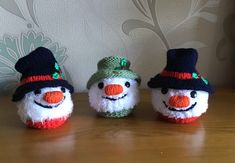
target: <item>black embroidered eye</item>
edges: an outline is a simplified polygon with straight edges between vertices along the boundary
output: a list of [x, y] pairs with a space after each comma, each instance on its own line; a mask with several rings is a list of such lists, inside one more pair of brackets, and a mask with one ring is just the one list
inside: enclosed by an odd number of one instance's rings
[[128, 82], [126, 82], [125, 85], [128, 89], [130, 87], [130, 83]]
[[99, 82], [101, 83], [98, 83], [98, 88], [101, 89], [104, 87], [104, 83], [103, 82]]
[[63, 87], [61, 87], [61, 90], [64, 94], [66, 91], [67, 90]]
[[162, 88], [161, 91], [162, 94], [167, 94], [168, 90], [167, 88]]
[[39, 89], [40, 90], [35, 90], [34, 93], [36, 95], [41, 94], [41, 90]]
[[192, 98], [196, 98], [197, 96], [197, 92], [196, 91], [192, 91], [190, 94]]

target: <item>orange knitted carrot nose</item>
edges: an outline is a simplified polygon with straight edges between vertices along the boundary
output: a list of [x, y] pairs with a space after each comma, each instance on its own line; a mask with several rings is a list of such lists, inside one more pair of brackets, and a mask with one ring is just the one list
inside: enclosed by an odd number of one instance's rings
[[190, 101], [189, 97], [185, 96], [171, 96], [169, 100], [169, 104], [173, 107], [178, 108], [182, 108], [186, 107], [190, 105]]
[[105, 86], [105, 90], [104, 88], [105, 92], [105, 94], [109, 96], [116, 95], [117, 95], [123, 92], [123, 87], [121, 85], [117, 84], [113, 84]]
[[64, 96], [62, 92], [58, 91], [51, 91], [53, 92], [49, 92], [45, 93], [43, 99], [47, 102], [53, 104], [54, 103], [58, 103], [63, 100]]

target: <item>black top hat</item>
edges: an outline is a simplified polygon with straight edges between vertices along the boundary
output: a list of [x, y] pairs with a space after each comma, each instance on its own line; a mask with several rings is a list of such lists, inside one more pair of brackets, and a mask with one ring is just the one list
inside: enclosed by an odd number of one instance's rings
[[196, 50], [191, 48], [187, 49], [172, 49], [168, 50], [167, 55], [167, 64], [164, 70], [160, 73], [155, 76], [149, 80], [148, 85], [151, 88], [164, 88], [181, 89], [196, 90], [200, 90], [205, 91], [211, 93], [213, 92], [213, 89], [209, 82], [198, 73], [195, 67], [197, 62], [198, 54]]
[[71, 94], [73, 91], [73, 87], [65, 80], [61, 70], [51, 51], [48, 49], [43, 47], [39, 47], [27, 55], [23, 57], [18, 60], [15, 66], [15, 69], [22, 74], [20, 81], [20, 85], [16, 90], [13, 96], [12, 100], [14, 101], [18, 101], [22, 99], [25, 95], [26, 93], [39, 89], [47, 87], [56, 87], [61, 86], [66, 88], [70, 90]]

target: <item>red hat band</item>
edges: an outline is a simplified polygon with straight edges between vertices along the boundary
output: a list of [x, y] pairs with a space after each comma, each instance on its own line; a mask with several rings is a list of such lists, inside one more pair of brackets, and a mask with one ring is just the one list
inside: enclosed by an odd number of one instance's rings
[[195, 72], [191, 73], [181, 72], [167, 71], [165, 70], [161, 72], [160, 75], [165, 77], [169, 77], [176, 78], [182, 80], [196, 79], [200, 79], [204, 81], [205, 84], [208, 84], [208, 81], [199, 74], [198, 74]]
[[27, 77], [22, 80], [21, 79], [20, 85], [23, 85], [29, 83], [37, 82], [46, 81], [59, 80], [63, 80], [63, 76], [59, 74], [59, 76], [55, 78], [54, 76], [49, 75], [45, 75], [31, 76]]

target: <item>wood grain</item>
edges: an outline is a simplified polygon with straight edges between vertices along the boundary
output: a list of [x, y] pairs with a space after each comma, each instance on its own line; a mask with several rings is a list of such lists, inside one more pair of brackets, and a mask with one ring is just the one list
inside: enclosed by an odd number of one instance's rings
[[134, 112], [130, 117], [121, 119], [108, 119], [97, 116], [95, 112], [89, 107], [88, 98], [86, 93], [74, 94], [73, 99], [75, 104], [74, 113], [68, 122], [58, 129], [46, 130], [39, 130], [26, 128], [21, 122], [17, 114], [17, 109], [14, 103], [10, 102], [11, 96], [0, 97], [0, 163], [11, 162], [54, 162], [58, 163], [69, 162], [97, 162], [107, 163], [120, 162], [150, 163], [153, 162], [210, 162], [235, 162], [235, 89], [218, 89], [216, 93], [210, 97], [209, 104], [209, 109], [207, 113], [197, 121], [190, 124], [173, 124], [161, 120], [152, 108], [150, 94], [149, 90], [141, 90], [141, 101]]

